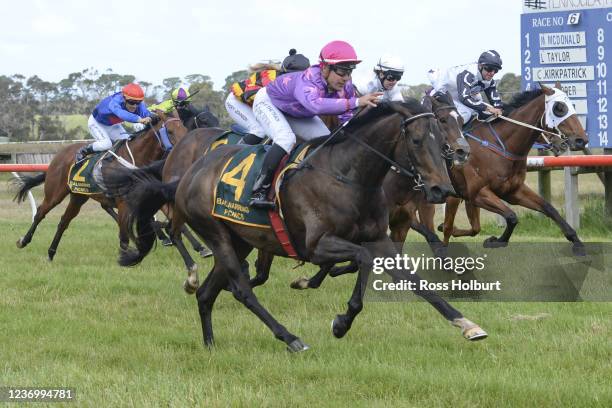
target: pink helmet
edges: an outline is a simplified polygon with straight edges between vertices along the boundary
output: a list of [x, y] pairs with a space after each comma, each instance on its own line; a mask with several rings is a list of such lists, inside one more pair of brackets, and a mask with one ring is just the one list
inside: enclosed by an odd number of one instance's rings
[[331, 65], [346, 65], [352, 68], [357, 64], [361, 62], [358, 58], [354, 49], [349, 43], [337, 40], [329, 43], [323, 47], [320, 53], [320, 62]]

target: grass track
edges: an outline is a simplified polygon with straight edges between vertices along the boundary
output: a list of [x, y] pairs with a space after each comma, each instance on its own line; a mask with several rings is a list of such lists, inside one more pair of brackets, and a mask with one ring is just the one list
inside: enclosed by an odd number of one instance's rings
[[[203, 348], [195, 299], [184, 294], [181, 287], [184, 276], [179, 256], [171, 249], [159, 247], [139, 266], [130, 270], [116, 267], [117, 231], [111, 220], [95, 204], [88, 204], [65, 235], [53, 264], [46, 261], [46, 251], [62, 211], [56, 208], [40, 226], [31, 245], [20, 251], [13, 244], [29, 227], [28, 208], [10, 203], [5, 192], [0, 193], [0, 260], [0, 384], [19, 386], [70, 386], [76, 389], [79, 406], [279, 406], [550, 406], [612, 406], [612, 303], [454, 303], [465, 315], [481, 324], [492, 336], [480, 343], [468, 343], [429, 306], [421, 303], [368, 303], [344, 340], [334, 339], [328, 326], [335, 314], [343, 312], [354, 282], [353, 275], [327, 280], [320, 290], [296, 292], [287, 287], [294, 277], [315, 272], [313, 266], [292, 270], [293, 262], [277, 259], [268, 284], [256, 292], [275, 317], [314, 348], [300, 355], [290, 355], [262, 324], [227, 293], [223, 293], [216, 304], [214, 318], [217, 347], [211, 352]], [[546, 220], [523, 218], [515, 240], [557, 239], [560, 235]], [[610, 240], [610, 231], [600, 218], [592, 216], [594, 225], [581, 234], [586, 241]], [[198, 260], [202, 274], [211, 268], [210, 260]], [[497, 227], [489, 222], [483, 234], [497, 233]], [[541, 232], [532, 236], [532, 228]]]

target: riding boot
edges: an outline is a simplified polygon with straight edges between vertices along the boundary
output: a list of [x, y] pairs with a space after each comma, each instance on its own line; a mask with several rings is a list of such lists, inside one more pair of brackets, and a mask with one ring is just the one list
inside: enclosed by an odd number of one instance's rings
[[255, 145], [260, 144], [263, 139], [253, 134], [247, 133], [240, 140], [237, 144], [251, 145]]
[[81, 147], [76, 154], [75, 161], [78, 162], [82, 160], [88, 155], [94, 153], [93, 147], [92, 144], [90, 144]]
[[269, 201], [267, 197], [272, 183], [274, 174], [280, 162], [286, 153], [284, 149], [277, 144], [273, 144], [270, 149], [266, 154], [261, 171], [253, 186], [253, 190], [249, 204], [254, 207], [272, 209], [275, 205], [273, 201]]

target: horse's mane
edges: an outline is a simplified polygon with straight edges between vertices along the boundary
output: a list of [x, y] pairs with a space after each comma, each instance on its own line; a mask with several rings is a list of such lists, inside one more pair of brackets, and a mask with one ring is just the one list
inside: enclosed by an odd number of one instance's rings
[[277, 70], [277, 72], [281, 68], [279, 64], [269, 63], [255, 63], [257, 64], [250, 65], [248, 68], [249, 73], [254, 73], [261, 72], [267, 70]]
[[[398, 113], [397, 107], [399, 106], [410, 111], [414, 114], [424, 113], [428, 111], [422, 106], [418, 100], [409, 97], [405, 102], [382, 102], [377, 105], [377, 107], [365, 110], [357, 116], [352, 119], [345, 129], [347, 132], [342, 132], [333, 138], [327, 145], [332, 145], [343, 142], [349, 138], [347, 133], [353, 131], [367, 123], [374, 121], [394, 113]], [[327, 140], [329, 135], [311, 139], [307, 144], [314, 148]]]
[[504, 116], [508, 116], [513, 111], [523, 106], [541, 95], [544, 92], [540, 89], [535, 89], [537, 90], [526, 91], [515, 95], [512, 99], [508, 104], [504, 104], [503, 113]]
[[425, 113], [426, 109], [421, 105], [419, 101], [413, 98], [409, 98], [403, 102], [382, 102], [378, 104], [376, 108], [369, 109], [364, 113], [359, 115], [353, 119], [351, 121], [347, 126], [347, 130], [354, 130], [354, 128], [359, 127], [366, 123], [373, 121], [393, 113], [397, 113], [397, 107], [398, 105], [410, 111], [414, 114]]

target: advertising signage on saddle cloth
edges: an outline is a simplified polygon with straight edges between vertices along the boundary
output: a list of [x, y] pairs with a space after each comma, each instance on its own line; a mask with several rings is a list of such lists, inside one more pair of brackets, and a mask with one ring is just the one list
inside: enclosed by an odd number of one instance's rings
[[579, 118], [589, 137], [589, 148], [612, 148], [612, 131], [609, 116], [610, 107], [608, 96], [607, 70], [612, 68], [611, 51], [607, 44], [612, 43], [612, 0], [524, 0], [521, 18], [521, 56], [522, 90], [536, 89], [539, 82], [550, 85], [559, 81], [562, 87], [573, 103]]

